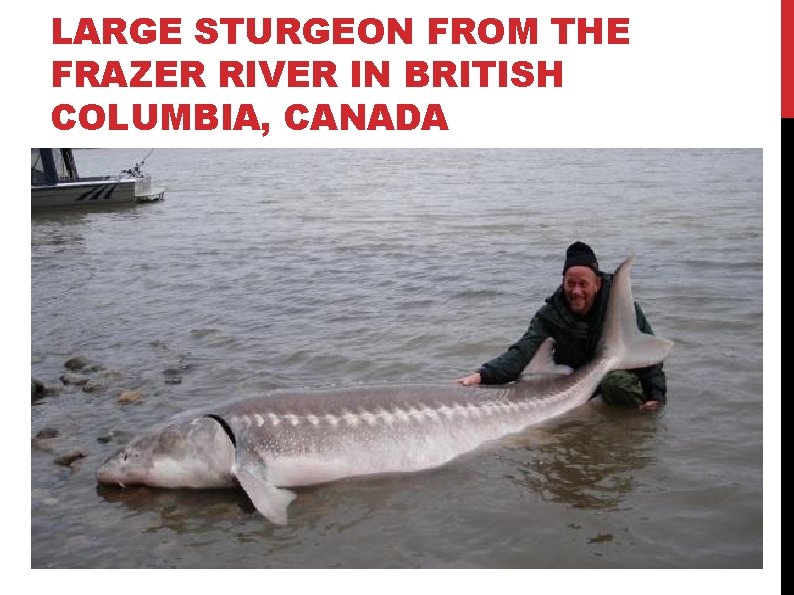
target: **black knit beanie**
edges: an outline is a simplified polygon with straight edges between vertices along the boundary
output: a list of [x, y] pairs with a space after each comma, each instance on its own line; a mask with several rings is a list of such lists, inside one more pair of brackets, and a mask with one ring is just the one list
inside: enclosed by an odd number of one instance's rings
[[594, 272], [598, 272], [598, 264], [594, 251], [585, 242], [576, 241], [567, 248], [565, 261], [563, 271], [563, 275], [571, 266], [585, 266], [591, 268]]

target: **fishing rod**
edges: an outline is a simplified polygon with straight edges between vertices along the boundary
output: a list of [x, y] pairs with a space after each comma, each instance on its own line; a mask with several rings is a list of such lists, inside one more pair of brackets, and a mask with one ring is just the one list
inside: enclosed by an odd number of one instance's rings
[[136, 177], [141, 175], [141, 170], [146, 160], [152, 154], [155, 149], [151, 148], [146, 154], [140, 162], [136, 162], [132, 168], [122, 171], [122, 173], [126, 173]]

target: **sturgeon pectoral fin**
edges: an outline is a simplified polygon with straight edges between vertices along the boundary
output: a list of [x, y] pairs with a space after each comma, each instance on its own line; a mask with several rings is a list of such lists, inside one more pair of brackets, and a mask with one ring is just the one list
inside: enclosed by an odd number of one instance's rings
[[235, 476], [257, 510], [270, 521], [275, 524], [282, 525], [287, 524], [287, 507], [295, 497], [294, 493], [288, 490], [279, 488], [270, 483], [266, 479], [266, 467], [261, 461], [246, 459], [236, 461]]

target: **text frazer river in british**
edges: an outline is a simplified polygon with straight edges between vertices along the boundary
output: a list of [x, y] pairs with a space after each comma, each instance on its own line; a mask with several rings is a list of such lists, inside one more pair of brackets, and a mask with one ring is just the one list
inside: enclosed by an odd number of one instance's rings
[[[62, 210], [31, 214], [32, 377], [61, 391], [33, 401], [31, 412], [31, 567], [506, 568], [761, 568], [763, 564], [762, 271], [762, 155], [760, 150], [157, 150], [145, 167], [166, 190], [165, 202], [99, 211]], [[658, 335], [676, 342], [666, 365], [670, 403], [660, 415], [588, 405], [468, 454], [434, 471], [354, 479], [299, 490], [286, 526], [273, 526], [257, 513], [240, 490], [200, 491], [98, 486], [94, 476], [100, 462], [128, 439], [180, 411], [286, 388], [357, 387], [382, 383], [450, 382], [504, 350], [523, 333], [533, 313], [559, 284], [565, 246], [577, 239], [592, 244], [605, 271], [634, 253], [633, 290]], [[97, 175], [128, 168], [146, 150], [76, 150], [81, 175]], [[77, 356], [89, 364], [72, 373], [63, 364]], [[62, 383], [70, 373], [89, 377], [86, 385]]]

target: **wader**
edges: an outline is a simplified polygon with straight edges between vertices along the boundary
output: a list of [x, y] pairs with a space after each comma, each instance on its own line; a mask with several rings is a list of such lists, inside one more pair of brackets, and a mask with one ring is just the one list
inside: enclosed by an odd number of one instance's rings
[[620, 407], [636, 409], [645, 402], [644, 394], [638, 376], [631, 372], [621, 370], [617, 370], [607, 374], [600, 384], [597, 393], [601, 395], [603, 402], [609, 405]]

